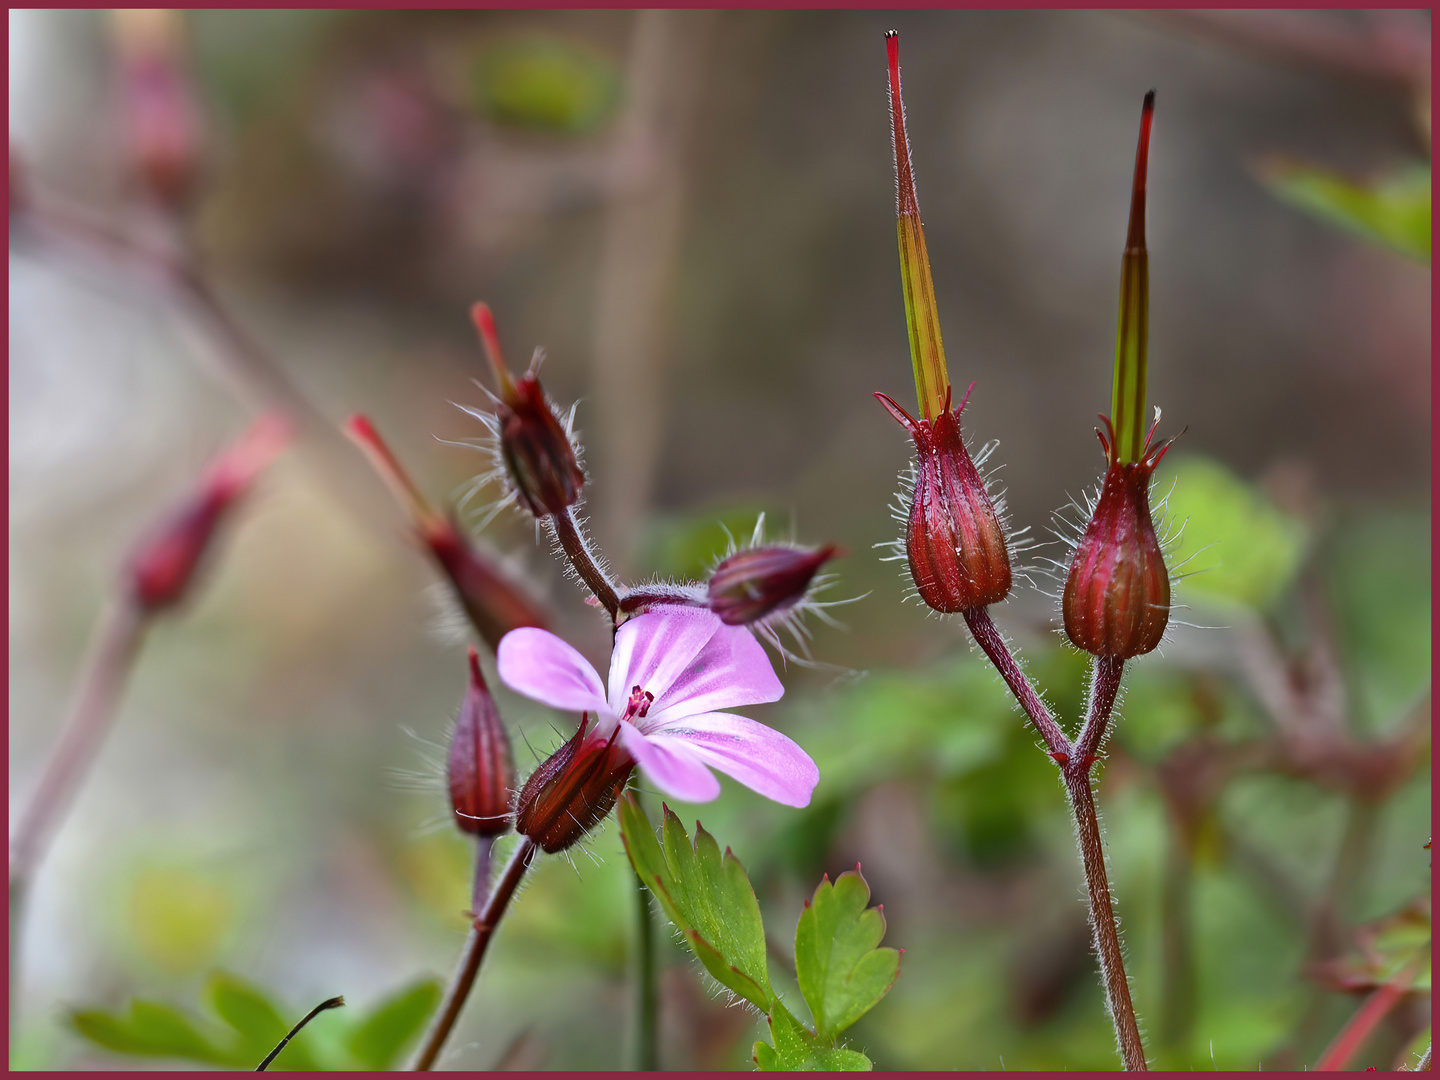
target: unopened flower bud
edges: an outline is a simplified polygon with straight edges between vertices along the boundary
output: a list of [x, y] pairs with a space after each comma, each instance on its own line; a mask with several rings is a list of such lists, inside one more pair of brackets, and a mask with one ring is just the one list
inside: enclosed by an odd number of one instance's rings
[[471, 313], [495, 372], [500, 391], [496, 405], [500, 451], [517, 500], [537, 518], [561, 513], [578, 501], [585, 479], [567, 430], [546, 398], [537, 377], [538, 363], [543, 354], [538, 351], [529, 371], [516, 382], [505, 367], [494, 320], [488, 304], [476, 303]]
[[473, 547], [452, 519], [434, 510], [367, 418], [356, 414], [345, 422], [344, 431], [361, 449], [403, 507], [409, 511], [419, 540], [429, 551], [449, 579], [459, 601], [482, 639], [494, 650], [507, 632], [523, 626], [547, 627], [548, 620], [542, 607]]
[[1108, 418], [1103, 418], [1108, 433], [1098, 433], [1109, 465], [1093, 513], [1075, 551], [1063, 591], [1062, 610], [1065, 632], [1075, 646], [1094, 655], [1126, 659], [1152, 651], [1159, 643], [1167, 626], [1170, 607], [1170, 580], [1153, 524], [1148, 497], [1151, 475], [1171, 443], [1153, 446], [1154, 424], [1149, 431], [1139, 462], [1121, 462], [1115, 446], [1115, 433]]
[[1013, 582], [1005, 534], [982, 479], [961, 438], [960, 415], [966, 401], [952, 411], [947, 390], [943, 407], [935, 420], [914, 419], [884, 393], [874, 395], [911, 434], [917, 450], [914, 485], [907, 520], [905, 546], [911, 575], [922, 599], [934, 610], [950, 614], [995, 604], [1006, 598]]
[[483, 838], [496, 836], [508, 831], [515, 776], [511, 747], [494, 701], [489, 692], [480, 669], [478, 654], [472, 645], [468, 652], [470, 680], [449, 747], [447, 767], [448, 786], [457, 828]]
[[838, 552], [834, 545], [812, 550], [778, 544], [747, 547], [720, 561], [711, 575], [707, 587], [707, 605], [725, 624], [733, 626], [754, 624], [791, 608], [804, 599], [818, 568]]
[[215, 530], [231, 505], [248, 490], [258, 474], [271, 462], [290, 438], [291, 424], [284, 416], [272, 413], [262, 417], [234, 444], [209, 465], [196, 489], [135, 548], [126, 565], [125, 573], [131, 597], [140, 608], [150, 613], [172, 606], [184, 597], [193, 579], [197, 567], [211, 543]]
[[121, 9], [114, 12], [114, 28], [119, 61], [118, 99], [122, 113], [129, 164], [150, 194], [164, 205], [178, 208], [190, 197], [199, 174], [201, 154], [201, 118], [187, 66], [182, 12], [170, 9]]
[[575, 736], [540, 765], [526, 782], [516, 800], [516, 832], [527, 837], [548, 854], [571, 847], [612, 810], [637, 762], [618, 744], [618, 725], [607, 739], [594, 735], [586, 713]]

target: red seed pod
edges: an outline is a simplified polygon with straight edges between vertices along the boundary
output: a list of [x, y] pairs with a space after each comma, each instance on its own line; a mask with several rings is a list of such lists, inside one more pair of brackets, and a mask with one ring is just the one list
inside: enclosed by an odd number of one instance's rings
[[1151, 475], [1173, 440], [1153, 447], [1154, 424], [1149, 431], [1139, 462], [1119, 462], [1110, 419], [1103, 417], [1107, 433], [1098, 432], [1109, 465], [1094, 511], [1075, 551], [1063, 591], [1062, 610], [1065, 632], [1075, 646], [1094, 655], [1126, 659], [1152, 651], [1159, 643], [1167, 626], [1170, 607], [1170, 581], [1153, 523], [1148, 498]]
[[525, 626], [548, 627], [545, 610], [469, 543], [457, 525], [432, 507], [366, 416], [355, 414], [344, 423], [344, 432], [359, 446], [400, 503], [409, 511], [419, 539], [429, 550], [449, 580], [470, 621], [493, 651], [508, 631]]
[[457, 828], [478, 836], [496, 836], [508, 831], [515, 774], [512, 751], [497, 709], [480, 670], [478, 654], [472, 645], [468, 652], [470, 680], [450, 744], [447, 765], [447, 780]]
[[512, 380], [504, 364], [493, 315], [484, 302], [472, 306], [472, 319], [481, 336], [499, 383], [500, 394], [496, 406], [500, 449], [511, 484], [520, 503], [537, 518], [560, 513], [578, 501], [585, 478], [564, 425], [549, 404], [533, 368], [517, 381]]
[[753, 624], [786, 610], [803, 600], [819, 567], [837, 554], [835, 544], [815, 550], [776, 544], [751, 547], [740, 550], [721, 561], [710, 576], [707, 587], [707, 605], [725, 624], [733, 626]]
[[516, 831], [530, 839], [548, 854], [569, 848], [604, 818], [615, 805], [636, 763], [617, 743], [618, 726], [608, 739], [591, 736], [587, 713], [576, 735], [534, 770], [516, 800]]
[[1003, 601], [1011, 589], [1012, 575], [1004, 532], [982, 479], [963, 442], [959, 418], [966, 401], [951, 411], [948, 388], [943, 409], [935, 420], [914, 419], [884, 393], [874, 395], [911, 434], [917, 448], [916, 475], [908, 516], [905, 543], [910, 572], [921, 597], [931, 608], [944, 613], [962, 612]]
[[196, 489], [138, 544], [126, 564], [124, 573], [132, 599], [145, 611], [154, 612], [177, 604], [186, 595], [201, 559], [210, 546], [215, 530], [231, 505], [249, 488], [258, 474], [272, 461], [290, 438], [291, 424], [284, 416], [272, 413], [262, 417], [235, 443], [210, 464]]

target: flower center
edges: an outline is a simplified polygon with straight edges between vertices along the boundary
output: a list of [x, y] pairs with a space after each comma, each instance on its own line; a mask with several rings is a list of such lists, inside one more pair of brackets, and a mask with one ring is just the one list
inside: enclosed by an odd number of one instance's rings
[[644, 718], [654, 700], [654, 695], [642, 689], [639, 685], [634, 685], [632, 689], [626, 708], [621, 720], [626, 721], [632, 721], [637, 718]]

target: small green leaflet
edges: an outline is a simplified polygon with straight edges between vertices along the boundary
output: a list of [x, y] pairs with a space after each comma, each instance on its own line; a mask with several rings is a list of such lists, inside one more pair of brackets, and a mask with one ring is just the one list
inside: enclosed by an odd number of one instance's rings
[[878, 948], [886, 930], [882, 911], [868, 908], [870, 890], [858, 868], [841, 874], [832, 885], [828, 877], [820, 884], [799, 919], [795, 941], [796, 975], [803, 995], [814, 1016], [818, 1037], [832, 1040], [877, 1004], [893, 984], [899, 973], [900, 953], [894, 948]]
[[714, 839], [698, 823], [693, 847], [677, 817], [666, 806], [663, 830], [663, 850], [638, 802], [629, 794], [621, 801], [619, 813], [624, 844], [638, 875], [685, 937], [708, 972], [723, 985], [767, 1013], [773, 996], [769, 983], [764, 931], [758, 904], [743, 867], [728, 849], [722, 856]]
[[873, 1067], [864, 1054], [838, 1046], [840, 1034], [876, 1005], [898, 976], [900, 952], [879, 946], [886, 926], [880, 910], [867, 908], [871, 893], [858, 869], [841, 874], [833, 884], [826, 877], [807, 904], [796, 930], [796, 972], [801, 992], [816, 1019], [817, 1032], [808, 1031], [776, 996], [769, 983], [763, 926], [755, 895], [742, 866], [727, 849], [722, 857], [716, 841], [697, 823], [693, 846], [676, 816], [667, 808], [660, 840], [633, 794], [625, 795], [618, 808], [623, 837], [632, 865], [713, 978], [767, 1014], [773, 1044], [755, 1043], [754, 1060], [763, 1071], [858, 1071]]
[[836, 1047], [812, 1034], [792, 1016], [782, 1003], [776, 1000], [769, 1018], [773, 1046], [756, 1041], [752, 1056], [761, 1071], [870, 1071], [874, 1066], [865, 1055], [856, 1051]]

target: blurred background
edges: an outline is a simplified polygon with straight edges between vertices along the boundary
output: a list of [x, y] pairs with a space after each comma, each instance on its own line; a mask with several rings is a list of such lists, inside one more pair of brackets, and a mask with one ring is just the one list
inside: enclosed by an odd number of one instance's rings
[[[1038, 540], [1101, 473], [1094, 414], [1109, 409], [1118, 277], [1142, 94], [1158, 90], [1149, 182], [1150, 390], [1166, 435], [1188, 427], [1156, 478], [1191, 576], [1163, 653], [1134, 664], [1099, 792], [1138, 1008], [1156, 1061], [1169, 1067], [1298, 1068], [1313, 1063], [1373, 989], [1402, 973], [1410, 982], [1352, 1064], [1407, 1064], [1428, 1039], [1429, 970], [1406, 965], [1429, 933], [1430, 437], [1429, 13], [1130, 15], [1077, 12], [211, 12], [163, 18], [78, 10], [10, 12], [10, 803], [13, 822], [52, 747], [91, 634], [130, 544], [261, 407], [303, 403], [302, 436], [236, 517], [198, 595], [148, 635], [113, 731], [33, 887], [12, 994], [12, 1067], [139, 1067], [170, 1061], [139, 1043], [81, 1037], [74, 1009], [125, 1015], [133, 998], [169, 1003], [208, 1031], [217, 971], [262, 988], [288, 1018], [339, 992], [353, 1005], [317, 1020], [305, 1039], [340, 1048], [355, 1014], [449, 972], [464, 936], [470, 852], [447, 818], [439, 760], [465, 685], [463, 626], [383, 488], [333, 427], [365, 411], [432, 499], [455, 501], [489, 460], [469, 447], [488, 374], [465, 313], [477, 298], [491, 303], [513, 368], [543, 345], [547, 391], [580, 409], [593, 531], [621, 576], [697, 575], [764, 511], [773, 535], [840, 544], [838, 631], [817, 626], [814, 669], [788, 664], [786, 699], [752, 713], [800, 741], [822, 768], [812, 808], [793, 812], [728, 783], [718, 803], [688, 808], [750, 870], [782, 968], [802, 902], [821, 877], [861, 863], [905, 958], [896, 988], [851, 1034], [881, 1068], [1111, 1068], [1117, 1063], [1088, 942], [1081, 879], [1060, 784], [958, 622], [928, 617], [874, 546], [898, 534], [888, 508], [910, 448], [870, 393], [913, 401], [898, 273], [883, 30], [900, 30], [909, 135], [953, 380], [977, 384], [964, 418], [976, 445], [997, 438], [1013, 523]], [[612, 826], [569, 860], [547, 859], [512, 910], [442, 1065], [452, 1068], [618, 1068], [631, 1059], [634, 880]], [[660, 1059], [667, 1068], [747, 1067], [759, 1023], [712, 995], [689, 953], [665, 947]], [[31, 227], [40, 214], [70, 215], [196, 254], [213, 294], [262, 351], [248, 354], [131, 260]], [[1038, 573], [996, 615], [1065, 719], [1078, 715], [1084, 664], [1055, 634], [1054, 583]], [[560, 631], [599, 663], [607, 634], [526, 521], [503, 513], [482, 534], [556, 611]], [[498, 690], [525, 773], [573, 721]]]

